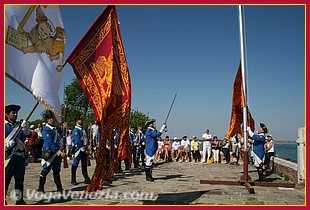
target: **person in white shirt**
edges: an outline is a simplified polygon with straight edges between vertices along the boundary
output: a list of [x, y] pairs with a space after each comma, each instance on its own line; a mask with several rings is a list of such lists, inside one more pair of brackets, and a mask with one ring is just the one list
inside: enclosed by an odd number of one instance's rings
[[67, 146], [66, 144], [67, 159], [73, 160], [71, 159], [73, 159], [72, 152], [72, 130], [68, 130], [68, 133], [66, 138], [66, 142]]
[[209, 132], [209, 129], [206, 129], [206, 134], [205, 132], [202, 136], [203, 144], [203, 153], [202, 162], [207, 162], [207, 160], [211, 157], [211, 153], [212, 149], [211, 146], [212, 136]]
[[181, 146], [180, 142], [177, 137], [174, 137], [174, 140], [172, 144], [172, 149], [173, 159], [176, 161], [180, 158], [181, 154]]
[[99, 127], [97, 121], [94, 121], [96, 122], [92, 125], [91, 129], [92, 133], [92, 138], [91, 147], [92, 147], [96, 148], [97, 146], [98, 140], [99, 134], [98, 136], [99, 131]]
[[190, 153], [190, 141], [188, 140], [186, 135], [183, 135], [181, 142], [181, 150], [182, 152], [181, 161], [184, 161], [184, 158], [187, 163], [188, 161], [188, 157]]
[[265, 169], [269, 170], [267, 169], [271, 168], [269, 166], [271, 157], [274, 156], [274, 152], [275, 152], [273, 139], [272, 135], [268, 134], [266, 140], [266, 142], [264, 146], [265, 158], [264, 163]]

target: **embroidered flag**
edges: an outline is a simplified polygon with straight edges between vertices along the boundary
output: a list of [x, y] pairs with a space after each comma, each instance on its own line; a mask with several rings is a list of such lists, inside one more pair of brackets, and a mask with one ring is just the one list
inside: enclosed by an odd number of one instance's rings
[[[114, 143], [113, 129], [116, 129], [119, 135], [118, 152], [118, 160], [124, 159], [126, 156], [131, 157], [130, 151], [127, 146], [127, 153], [126, 150], [126, 145], [129, 141], [130, 110], [131, 102], [131, 90], [130, 77], [125, 56], [124, 48], [122, 43], [116, 10], [116, 6], [107, 6], [90, 28], [69, 56], [67, 61], [72, 67], [91, 105], [100, 129], [100, 144], [97, 152], [96, 167], [91, 181], [86, 189], [87, 193], [102, 189], [105, 182], [111, 183], [117, 161], [114, 161], [114, 151], [113, 147]], [[107, 152], [106, 147], [107, 139], [111, 148], [110, 154], [111, 160], [108, 168], [106, 160]]]
[[[232, 110], [230, 124], [229, 128], [225, 136], [225, 138], [229, 138], [239, 133], [240, 134], [242, 135], [243, 133], [241, 126], [243, 122], [243, 108], [246, 104], [242, 82], [242, 78], [241, 65], [239, 64], [238, 70], [234, 83], [233, 91]], [[247, 123], [251, 128], [251, 130], [254, 130], [254, 121], [248, 108], [247, 106]]]
[[58, 92], [61, 80], [61, 72], [57, 72], [57, 66], [63, 63], [65, 40], [65, 34], [63, 22], [61, 16], [60, 10], [58, 6], [47, 6], [34, 5], [30, 6], [5, 6], [6, 23], [5, 27], [6, 75], [7, 76], [28, 91], [48, 109], [53, 111], [57, 115], [61, 116], [61, 110]]

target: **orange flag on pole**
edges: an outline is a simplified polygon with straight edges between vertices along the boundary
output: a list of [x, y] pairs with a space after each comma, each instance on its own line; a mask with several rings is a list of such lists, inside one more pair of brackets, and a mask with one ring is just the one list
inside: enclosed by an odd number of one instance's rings
[[[246, 104], [242, 82], [242, 76], [241, 65], [239, 65], [237, 74], [234, 83], [233, 91], [232, 110], [230, 124], [229, 128], [225, 136], [225, 138], [229, 138], [239, 133], [241, 136], [243, 132], [241, 126], [243, 122], [243, 108]], [[248, 126], [250, 126], [251, 130], [254, 130], [254, 121], [248, 108], [247, 106], [247, 122]]]
[[[128, 147], [126, 155], [126, 146], [129, 141], [130, 112], [131, 102], [131, 83], [119, 27], [117, 14], [115, 6], [107, 6], [90, 28], [69, 56], [67, 61], [72, 67], [93, 109], [97, 121], [98, 121], [100, 132], [100, 144], [97, 152], [96, 167], [90, 183], [86, 189], [87, 193], [102, 189], [105, 181], [111, 183], [116, 165], [114, 161], [114, 138], [113, 129], [115, 128], [119, 134], [118, 153], [118, 160], [124, 159], [127, 155], [130, 156]], [[107, 155], [106, 144], [108, 140], [111, 148], [110, 154], [111, 160], [108, 167], [106, 160]]]

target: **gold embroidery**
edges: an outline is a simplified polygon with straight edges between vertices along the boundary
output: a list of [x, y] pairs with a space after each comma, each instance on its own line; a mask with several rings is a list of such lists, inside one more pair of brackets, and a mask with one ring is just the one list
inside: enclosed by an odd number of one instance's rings
[[[32, 5], [28, 10], [26, 14], [20, 23], [16, 31], [11, 25], [8, 28], [6, 43], [11, 45], [20, 50], [24, 53], [44, 53], [48, 54], [51, 61], [58, 60], [60, 57], [60, 53], [64, 56], [65, 38], [65, 30], [61, 27], [54, 27], [50, 19], [45, 15], [40, 6], [36, 6]], [[37, 24], [31, 28], [30, 32], [26, 32], [23, 28], [33, 12], [36, 7], [36, 20]], [[28, 40], [31, 40], [32, 45], [28, 45]]]

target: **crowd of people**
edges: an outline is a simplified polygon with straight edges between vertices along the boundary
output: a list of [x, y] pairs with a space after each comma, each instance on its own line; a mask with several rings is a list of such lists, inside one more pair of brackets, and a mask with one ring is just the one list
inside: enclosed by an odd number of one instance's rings
[[[17, 121], [17, 117], [18, 111], [22, 108], [18, 105], [9, 105], [5, 107], [5, 135], [6, 139], [5, 154], [5, 195], [7, 195], [8, 188], [13, 175], [15, 180], [15, 189], [20, 191], [20, 196], [15, 204], [25, 204], [23, 197], [23, 186], [25, 171], [27, 161], [31, 156], [35, 161], [41, 160], [42, 169], [40, 175], [38, 191], [44, 193], [44, 186], [49, 172], [53, 169], [53, 177], [58, 191], [63, 191], [60, 174], [61, 163], [63, 159], [72, 159], [71, 178], [71, 185], [77, 185], [76, 174], [79, 163], [81, 161], [82, 174], [84, 178], [84, 183], [88, 184], [90, 181], [87, 170], [88, 160], [96, 157], [96, 151], [100, 143], [100, 134], [97, 122], [88, 126], [88, 131], [83, 126], [83, 120], [80, 116], [76, 116], [75, 121], [75, 126], [73, 130], [68, 129], [65, 122], [62, 124], [63, 130], [56, 126], [54, 113], [50, 111], [45, 115], [45, 123], [39, 124], [37, 128], [33, 125], [29, 125], [25, 120], [21, 122]], [[180, 139], [176, 137], [172, 139], [167, 135], [163, 140], [161, 136], [166, 130], [167, 126], [164, 123], [158, 131], [156, 128], [154, 119], [146, 121], [144, 127], [131, 128], [129, 133], [131, 148], [130, 156], [125, 159], [125, 169], [138, 168], [144, 168], [147, 181], [154, 181], [152, 174], [153, 163], [161, 161], [168, 162], [177, 162], [217, 164], [224, 163], [234, 165], [239, 165], [244, 163], [244, 142], [242, 136], [238, 134], [228, 139], [219, 140], [217, 136], [212, 136], [208, 128], [199, 140], [195, 135], [190, 140], [187, 135], [183, 135]], [[274, 144], [272, 136], [268, 132], [267, 127], [261, 123], [257, 133], [253, 133], [248, 126], [247, 131], [250, 139], [247, 142], [249, 154], [249, 162], [253, 164], [258, 170], [259, 180], [263, 180], [263, 170], [269, 167], [270, 158], [274, 155]], [[115, 153], [114, 160], [116, 160], [118, 148], [118, 134], [116, 129], [114, 129], [114, 145]], [[119, 161], [116, 173], [122, 172], [121, 161]], [[107, 149], [112, 149], [113, 147], [107, 144]], [[110, 162], [112, 157], [107, 156], [107, 160]]]
[[[234, 165], [242, 165], [244, 162], [244, 146], [243, 139], [240, 134], [238, 134], [228, 139], [219, 140], [217, 136], [213, 136], [209, 133], [209, 129], [206, 129], [206, 133], [203, 134], [200, 140], [194, 135], [190, 140], [185, 134], [180, 138], [174, 137], [172, 140], [168, 135], [164, 139], [158, 138], [158, 150], [156, 153], [155, 161], [176, 162], [185, 162], [200, 163], [215, 164], [224, 163]], [[270, 160], [273, 155], [274, 157], [274, 144], [272, 136], [268, 133], [264, 146], [264, 151], [265, 155], [264, 162], [264, 167], [267, 168], [269, 167]], [[249, 152], [249, 162], [253, 164], [254, 163], [252, 151], [254, 147], [250, 139], [247, 144], [247, 148]]]

